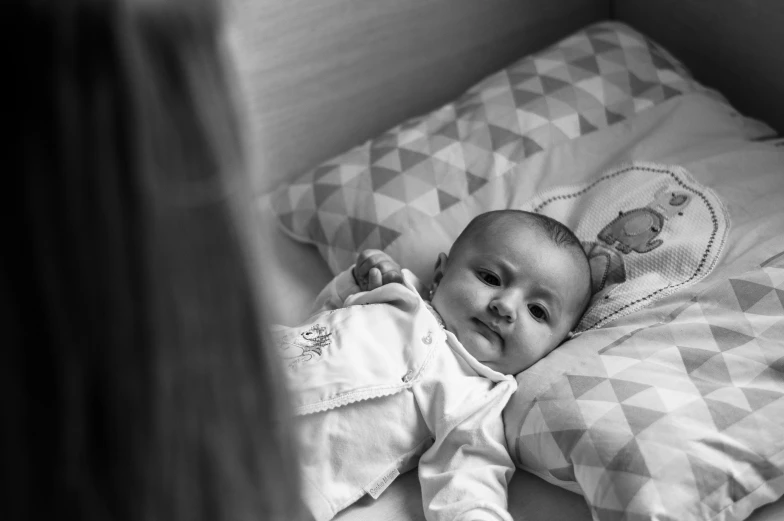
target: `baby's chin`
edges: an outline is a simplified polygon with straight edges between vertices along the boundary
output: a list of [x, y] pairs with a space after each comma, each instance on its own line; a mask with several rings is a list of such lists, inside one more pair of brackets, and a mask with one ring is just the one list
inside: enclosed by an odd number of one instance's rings
[[500, 360], [493, 354], [497, 348], [496, 346], [480, 335], [480, 339], [476, 344], [468, 342], [461, 342], [466, 350], [481, 364], [499, 373], [514, 376], [523, 371], [535, 363], [530, 361], [522, 362], [517, 366], [513, 366], [507, 361]]
[[500, 372], [498, 365], [495, 361], [499, 347], [480, 333], [472, 330], [467, 330], [461, 335], [456, 335], [463, 346], [477, 361], [495, 370]]

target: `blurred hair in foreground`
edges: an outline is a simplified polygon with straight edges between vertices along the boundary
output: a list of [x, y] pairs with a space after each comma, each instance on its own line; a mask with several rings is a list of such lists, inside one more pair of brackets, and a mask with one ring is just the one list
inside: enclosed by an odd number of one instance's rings
[[294, 520], [300, 517], [297, 464], [276, 353], [268, 351], [254, 248], [244, 213], [247, 194], [240, 135], [231, 100], [231, 84], [221, 56], [219, 8], [208, 0], [11, 0], [2, 6], [6, 24], [17, 26], [19, 54], [3, 74], [22, 98], [11, 101], [26, 112], [12, 131], [19, 133], [10, 164], [22, 164], [23, 174], [7, 172], [5, 189], [13, 212], [2, 223], [11, 254], [1, 256], [0, 303], [3, 320], [2, 398], [3, 402], [2, 466], [4, 489], [1, 519], [251, 521]]

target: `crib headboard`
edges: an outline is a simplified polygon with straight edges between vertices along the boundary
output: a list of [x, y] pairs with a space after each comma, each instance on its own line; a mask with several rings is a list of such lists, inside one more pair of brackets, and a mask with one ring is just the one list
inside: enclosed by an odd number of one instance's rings
[[520, 57], [546, 45], [587, 24], [609, 16], [609, 2], [603, 0], [351, 0], [230, 0], [230, 40], [236, 48], [237, 65], [245, 88], [246, 119], [250, 124], [250, 150], [258, 173], [254, 177], [264, 190], [410, 117], [428, 111], [450, 100], [476, 81]]
[[593, 21], [610, 18], [623, 20], [653, 38], [686, 63], [700, 81], [721, 91], [742, 112], [764, 120], [784, 134], [784, 61], [780, 53], [784, 46], [784, 2], [771, 0], [569, 0], [361, 0], [230, 0], [230, 37], [245, 93], [243, 105], [249, 127], [249, 145], [258, 187], [264, 191], [414, 115], [426, 112], [449, 100], [487, 74]]

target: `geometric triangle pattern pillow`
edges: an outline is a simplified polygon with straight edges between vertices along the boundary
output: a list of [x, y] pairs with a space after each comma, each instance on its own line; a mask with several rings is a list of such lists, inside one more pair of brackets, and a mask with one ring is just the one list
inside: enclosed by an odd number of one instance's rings
[[509, 446], [517, 465], [561, 486], [583, 494], [596, 520], [665, 521], [742, 520], [756, 508], [784, 496], [784, 251], [749, 272], [717, 283], [682, 306], [657, 325], [636, 330], [601, 347], [606, 328], [584, 332], [580, 342], [569, 342], [558, 348], [580, 363], [574, 363], [532, 396], [517, 392], [504, 412]]
[[354, 262], [356, 253], [366, 248], [385, 249], [403, 235], [460, 202], [470, 200], [478, 189], [538, 153], [617, 123], [681, 94], [700, 91], [719, 96], [701, 87], [671, 55], [634, 30], [619, 22], [604, 22], [589, 27], [540, 52], [528, 56], [480, 82], [456, 100], [428, 114], [410, 120], [321, 165], [273, 193], [270, 202], [282, 228], [297, 240], [315, 244], [333, 272], [338, 273]]
[[567, 225], [582, 242], [590, 261], [592, 278], [592, 299], [575, 331], [579, 333], [602, 326], [702, 280], [711, 272], [719, 260], [729, 233], [729, 217], [725, 206], [713, 191], [697, 182], [684, 167], [643, 162], [634, 162], [616, 167], [579, 185], [557, 187], [539, 194], [521, 208], [549, 216]]

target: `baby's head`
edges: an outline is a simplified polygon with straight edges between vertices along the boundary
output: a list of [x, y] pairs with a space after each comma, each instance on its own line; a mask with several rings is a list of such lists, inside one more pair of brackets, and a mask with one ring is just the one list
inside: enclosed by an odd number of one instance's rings
[[448, 255], [441, 253], [436, 261], [432, 304], [443, 319], [446, 327], [478, 361], [493, 369], [506, 374], [515, 374], [529, 367], [559, 345], [576, 325], [587, 307], [591, 296], [591, 280], [589, 262], [578, 240], [566, 226], [549, 217], [517, 210], [503, 210], [484, 213], [473, 219], [452, 246]]

